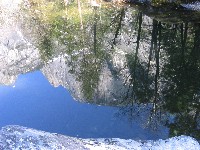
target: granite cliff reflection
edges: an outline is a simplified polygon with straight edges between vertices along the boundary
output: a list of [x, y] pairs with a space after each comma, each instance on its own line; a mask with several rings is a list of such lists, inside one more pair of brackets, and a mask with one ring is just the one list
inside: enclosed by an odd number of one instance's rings
[[[19, 16], [12, 13], [12, 20], [5, 20], [1, 24], [1, 42], [0, 66], [1, 84], [9, 85], [14, 83], [18, 75], [35, 70], [41, 70], [53, 86], [62, 86], [69, 90], [75, 99], [79, 101], [104, 105], [121, 106], [119, 114], [128, 115], [131, 119], [143, 106], [147, 112], [146, 124], [155, 127], [161, 123], [169, 127], [171, 136], [185, 134], [200, 138], [199, 130], [200, 128], [199, 116], [200, 106], [199, 94], [200, 82], [199, 78], [200, 72], [200, 55], [199, 51], [200, 47], [200, 25], [197, 23], [183, 22], [185, 23], [168, 23], [157, 21], [130, 7], [113, 6], [106, 3], [102, 3], [102, 8], [97, 8], [89, 7], [85, 2], [81, 8], [78, 2], [72, 2], [67, 6], [62, 3], [55, 2], [41, 3], [30, 0], [28, 4], [24, 6]], [[53, 9], [55, 4], [57, 9]], [[52, 11], [58, 13], [49, 13]]]

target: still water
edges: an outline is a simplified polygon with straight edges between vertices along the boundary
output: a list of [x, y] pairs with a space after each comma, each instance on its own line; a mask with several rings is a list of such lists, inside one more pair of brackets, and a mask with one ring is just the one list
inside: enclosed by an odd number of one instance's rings
[[0, 126], [15, 124], [46, 131], [59, 133], [71, 136], [88, 138], [93, 137], [109, 137], [128, 138], [146, 140], [164, 138], [179, 135], [188, 135], [200, 139], [200, 67], [200, 26], [198, 18], [199, 12], [186, 12], [195, 18], [184, 18], [183, 11], [174, 18], [168, 16], [173, 12], [165, 10], [162, 15], [155, 10], [147, 11], [144, 6], [122, 5], [102, 2], [94, 6], [85, 1], [64, 1], [58, 0], [54, 2], [43, 0], [27, 0], [18, 5], [6, 3], [1, 3], [0, 43]]
[[116, 137], [142, 139], [155, 139], [161, 136], [167, 137], [167, 130], [162, 131], [159, 134], [154, 131], [147, 129], [143, 129], [138, 122], [130, 122], [125, 118], [120, 118], [115, 114], [119, 111], [117, 107], [100, 106], [96, 105], [86, 104], [74, 101], [72, 97], [68, 91], [62, 87], [55, 88], [51, 86], [41, 72], [36, 72], [23, 75], [21, 75], [16, 82], [14, 88], [10, 87], [1, 87], [1, 103], [0, 107], [1, 113], [0, 115], [1, 119], [0, 125], [3, 126], [10, 124], [14, 124], [21, 125], [38, 129], [51, 132], [61, 133], [67, 135], [87, 138], [90, 137]]

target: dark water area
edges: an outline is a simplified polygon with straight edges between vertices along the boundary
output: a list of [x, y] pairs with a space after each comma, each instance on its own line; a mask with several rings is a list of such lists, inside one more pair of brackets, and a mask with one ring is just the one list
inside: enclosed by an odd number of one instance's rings
[[55, 133], [85, 138], [104, 138], [115, 137], [128, 139], [147, 140], [163, 139], [179, 135], [188, 135], [200, 140], [200, 134], [200, 35], [199, 12], [191, 11], [187, 15], [180, 10], [178, 15], [170, 16], [175, 12], [153, 8], [147, 8], [143, 6], [115, 4], [107, 2], [91, 3], [84, 1], [58, 1], [52, 2], [43, 0], [39, 1], [30, 0], [18, 5], [1, 3], [0, 43], [0, 126], [15, 124]]

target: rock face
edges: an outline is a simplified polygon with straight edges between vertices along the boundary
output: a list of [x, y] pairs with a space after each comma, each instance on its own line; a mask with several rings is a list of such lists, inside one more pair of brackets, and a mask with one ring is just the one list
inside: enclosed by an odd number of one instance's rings
[[[75, 63], [76, 69], [75, 67], [76, 74], [70, 73], [72, 66], [70, 66], [70, 57], [66, 54], [56, 54], [52, 59], [45, 63], [44, 62], [41, 57], [41, 50], [39, 50], [33, 41], [36, 39], [37, 39], [39, 43], [39, 39], [36, 38], [34, 40], [30, 40], [29, 36], [33, 35], [34, 38], [34, 32], [29, 34], [25, 32], [20, 17], [23, 18], [21, 15], [17, 16], [15, 11], [20, 11], [17, 4], [21, 1], [16, 1], [15, 5], [12, 5], [12, 0], [8, 1], [2, 0], [4, 1], [0, 1], [0, 16], [3, 20], [0, 26], [0, 85], [10, 85], [14, 84], [16, 80], [18, 75], [22, 74], [36, 70], [41, 70], [46, 77], [53, 86], [62, 86], [69, 90], [75, 99], [83, 102], [87, 102], [87, 98], [85, 96], [83, 92], [83, 80], [90, 80], [91, 77], [89, 76], [80, 81], [79, 78], [82, 78], [79, 73], [80, 71], [80, 64], [82, 59], [83, 61], [82, 55], [77, 52], [77, 54], [80, 60]], [[102, 100], [104, 100], [103, 104], [111, 105], [116, 99], [120, 97], [126, 93], [128, 86], [124, 86], [124, 82], [125, 78], [121, 76], [117, 78], [113, 77], [112, 70], [117, 68], [118, 70], [124, 67], [125, 59], [125, 54], [117, 53], [111, 58], [114, 64], [108, 65], [112, 66], [110, 67], [106, 64], [99, 68], [102, 70], [100, 71], [98, 85], [92, 89], [92, 100], [89, 102], [95, 103], [102, 104]], [[55, 44], [55, 51], [59, 51], [60, 45], [59, 46]], [[127, 68], [123, 74], [127, 74], [128, 70]], [[121, 62], [117, 62], [123, 57], [124, 58]]]
[[14, 84], [15, 80], [16, 80], [18, 75], [21, 74], [28, 72], [33, 71], [39, 67], [41, 63], [39, 52], [34, 45], [31, 44], [24, 36], [21, 31], [20, 24], [18, 20], [17, 19], [16, 11], [18, 11], [18, 5], [20, 2], [20, 0], [12, 1], [14, 0], [5, 1], [7, 0], [4, 0], [0, 1], [0, 19], [1, 17], [2, 21], [0, 24], [0, 84], [5, 85], [10, 85]]
[[72, 94], [75, 99], [83, 99], [83, 95], [80, 88], [81, 87], [81, 83], [76, 80], [76, 76], [70, 73], [69, 73], [71, 68], [68, 64], [64, 55], [62, 55], [55, 58], [49, 63], [43, 66], [41, 70], [50, 83], [55, 87], [62, 86], [68, 90], [69, 90], [71, 94]]
[[[71, 94], [75, 99], [83, 102], [87, 102], [87, 98], [85, 96], [83, 92], [83, 81], [78, 80], [79, 74], [79, 73], [74, 74], [70, 73], [71, 67], [67, 58], [66, 57], [68, 56], [61, 55], [56, 58], [55, 58], [49, 63], [43, 66], [41, 70], [50, 83], [55, 87], [60, 86], [60, 85], [69, 90]], [[125, 94], [128, 89], [124, 84], [124, 79], [120, 76], [117, 78], [114, 77], [111, 72], [107, 65], [105, 63], [102, 68], [100, 72], [99, 77], [98, 85], [95, 89], [94, 87], [93, 96], [90, 102], [98, 104], [102, 104], [111, 105], [115, 103], [115, 100], [119, 99], [122, 95], [126, 95]], [[79, 67], [75, 67], [76, 72], [79, 72]], [[77, 62], [76, 66], [79, 66], [79, 62]], [[88, 78], [85, 78], [85, 80], [88, 80], [89, 76]]]
[[[5, 45], [2, 43], [0, 43], [0, 84], [7, 85], [9, 85], [14, 84], [15, 80], [16, 80], [18, 75], [21, 74], [36, 70], [39, 68], [40, 68], [41, 63], [38, 50], [35, 48], [33, 46], [22, 39], [15, 40], [11, 38], [10, 38], [7, 45]], [[15, 31], [10, 30], [12, 31], [9, 32], [13, 32], [12, 34], [17, 35], [17, 33], [15, 34]], [[12, 41], [13, 41], [13, 43], [9, 42]]]
[[84, 149], [83, 143], [81, 141], [74, 138], [64, 136], [55, 134], [52, 134], [44, 132], [26, 128], [18, 126], [5, 126], [0, 132], [0, 149], [5, 149], [9, 150], [14, 149], [67, 149], [65, 148], [74, 149]]
[[7, 126], [3, 127], [0, 131], [0, 149], [4, 150], [4, 149], [8, 150], [19, 149], [35, 149], [39, 150], [44, 149], [66, 150], [64, 149], [73, 150], [95, 149], [108, 150], [115, 150], [119, 149], [121, 150], [125, 149], [146, 150], [152, 149], [153, 150], [172, 150], [176, 149], [183, 150], [200, 150], [200, 146], [198, 142], [194, 139], [190, 137], [186, 136], [182, 136], [171, 138], [166, 140], [150, 141], [142, 141], [144, 142], [139, 141], [120, 139], [114, 138], [116, 139], [83, 139], [66, 136], [53, 133], [46, 132], [19, 126]]

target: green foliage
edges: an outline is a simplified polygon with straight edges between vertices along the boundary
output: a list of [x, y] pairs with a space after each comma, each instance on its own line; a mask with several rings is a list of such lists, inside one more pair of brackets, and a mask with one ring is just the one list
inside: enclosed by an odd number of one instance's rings
[[51, 41], [48, 37], [43, 37], [43, 38], [39, 45], [39, 48], [42, 49], [41, 53], [41, 57], [45, 62], [49, 60], [51, 57], [52, 59], [53, 51], [53, 47]]
[[[94, 91], [98, 84], [101, 67], [103, 63], [105, 56], [105, 51], [103, 46], [104, 38], [105, 38], [109, 28], [112, 20], [111, 18], [116, 12], [120, 12], [120, 8], [114, 7], [105, 3], [101, 2], [102, 8], [95, 8], [89, 5], [87, 0], [75, 1], [69, 1], [68, 5], [61, 0], [52, 1], [48, 0], [29, 0], [30, 6], [26, 12], [31, 16], [30, 20], [36, 20], [38, 26], [37, 35], [41, 35], [36, 39], [39, 39], [37, 44], [40, 52], [41, 57], [45, 63], [53, 58], [57, 54], [61, 53], [65, 53], [71, 56], [71, 61], [69, 65], [73, 68], [69, 71], [77, 76], [77, 80], [81, 81], [82, 85], [82, 91], [87, 99], [92, 99]], [[59, 43], [55, 46], [55, 41]], [[57, 48], [58, 45], [63, 48]], [[106, 4], [106, 7], [102, 6]]]
[[196, 121], [192, 116], [187, 113], [184, 114], [178, 115], [177, 116], [175, 122], [170, 124], [169, 126], [170, 130], [170, 136], [173, 137], [173, 136], [188, 135], [194, 137], [197, 139], [200, 139], [200, 130], [198, 125]]

